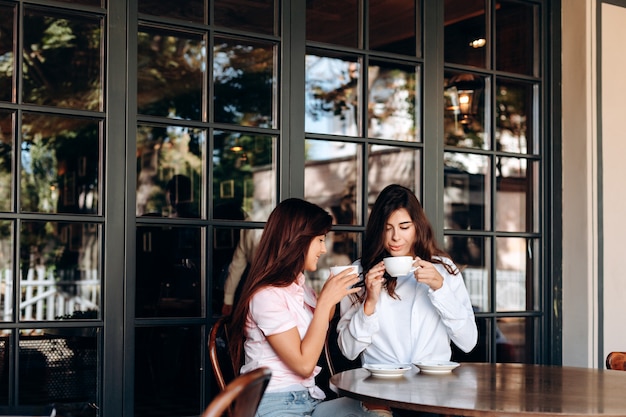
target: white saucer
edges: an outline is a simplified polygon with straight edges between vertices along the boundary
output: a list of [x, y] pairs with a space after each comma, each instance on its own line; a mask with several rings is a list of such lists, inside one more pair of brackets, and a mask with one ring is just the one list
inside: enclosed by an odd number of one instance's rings
[[459, 363], [450, 361], [423, 361], [414, 364], [420, 369], [420, 373], [429, 374], [444, 374], [449, 373], [460, 365]]
[[364, 364], [363, 368], [368, 370], [372, 375], [372, 376], [384, 378], [394, 378], [402, 376], [409, 370], [411, 369], [411, 366], [407, 364]]

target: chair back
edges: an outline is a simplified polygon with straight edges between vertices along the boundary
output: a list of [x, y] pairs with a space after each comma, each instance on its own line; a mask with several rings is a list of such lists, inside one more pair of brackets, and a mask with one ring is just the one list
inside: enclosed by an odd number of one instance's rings
[[614, 370], [622, 370], [622, 371], [626, 370], [626, 352], [619, 352], [615, 351], [609, 353], [606, 359], [606, 368]]
[[262, 397], [266, 389], [271, 377], [271, 370], [266, 367], [262, 367], [238, 376], [223, 389], [211, 402], [201, 415], [200, 417], [220, 417], [229, 412], [231, 417], [254, 417]]
[[228, 320], [228, 316], [221, 316], [215, 323], [211, 329], [208, 342], [209, 356], [213, 372], [218, 386], [220, 390], [224, 390], [227, 384], [234, 380], [239, 372], [239, 363], [233, 360], [230, 354], [229, 347]]
[[346, 358], [341, 351], [338, 345], [337, 339], [338, 335], [337, 330], [337, 326], [340, 319], [339, 308], [339, 303], [336, 307], [335, 314], [329, 323], [329, 327], [324, 347], [324, 354], [330, 375], [347, 370], [361, 367], [361, 361], [360, 356], [353, 360]]

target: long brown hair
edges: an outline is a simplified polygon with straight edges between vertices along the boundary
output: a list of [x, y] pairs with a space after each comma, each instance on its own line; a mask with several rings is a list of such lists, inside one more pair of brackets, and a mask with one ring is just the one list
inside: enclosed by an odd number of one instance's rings
[[[388, 219], [397, 209], [406, 209], [412, 219], [416, 232], [416, 241], [414, 247], [414, 252], [416, 256], [433, 263], [443, 264], [447, 271], [452, 274], [457, 273], [458, 269], [434, 257], [451, 257], [437, 245], [432, 228], [418, 199], [410, 189], [397, 184], [391, 184], [384, 188], [376, 199], [367, 223], [361, 261], [364, 273], [386, 257], [391, 256], [384, 246], [385, 232]], [[384, 286], [391, 297], [396, 298], [395, 289], [398, 279], [385, 273], [386, 280]], [[365, 295], [363, 291], [358, 297], [361, 302]]]
[[230, 334], [229, 349], [233, 358], [243, 359], [243, 344], [245, 337], [245, 326], [251, 300], [255, 293], [261, 289], [268, 286], [285, 287], [293, 283], [303, 271], [306, 256], [313, 238], [328, 233], [332, 224], [332, 216], [320, 207], [304, 200], [295, 198], [291, 198], [280, 202], [270, 215], [263, 232], [247, 278], [243, 285], [241, 296], [235, 307], [229, 324]]

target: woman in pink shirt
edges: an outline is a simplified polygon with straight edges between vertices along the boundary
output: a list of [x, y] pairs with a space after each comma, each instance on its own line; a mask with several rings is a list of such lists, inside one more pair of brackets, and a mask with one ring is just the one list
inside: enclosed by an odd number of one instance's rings
[[[317, 416], [321, 413], [313, 414], [317, 405], [324, 399], [324, 392], [315, 385], [315, 376], [322, 370], [317, 365], [324, 343], [330, 320], [333, 315], [335, 306], [342, 298], [359, 290], [349, 288], [359, 280], [356, 274], [345, 271], [328, 279], [317, 298], [312, 289], [306, 285], [303, 271], [315, 271], [320, 256], [326, 252], [325, 235], [331, 230], [332, 218], [328, 213], [318, 206], [300, 199], [293, 198], [282, 201], [269, 216], [240, 299], [235, 308], [230, 326], [231, 355], [245, 360], [239, 372], [244, 373], [262, 366], [268, 366], [272, 371], [272, 378], [257, 410], [257, 416], [269, 417], [278, 416]], [[325, 402], [324, 414], [338, 416], [329, 404], [335, 400]], [[363, 416], [371, 415], [364, 411]]]

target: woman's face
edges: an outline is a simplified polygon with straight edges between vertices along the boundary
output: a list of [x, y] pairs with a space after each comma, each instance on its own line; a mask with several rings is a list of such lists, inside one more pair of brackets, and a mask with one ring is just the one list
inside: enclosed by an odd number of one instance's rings
[[327, 252], [325, 242], [325, 235], [320, 235], [313, 238], [309, 246], [309, 248], [305, 258], [304, 270], [309, 271], [313, 271], [317, 270], [317, 265], [320, 255]]
[[416, 231], [412, 220], [407, 210], [402, 208], [393, 212], [388, 219], [385, 227], [384, 246], [391, 256], [415, 256], [414, 251], [414, 245], [416, 241]]

